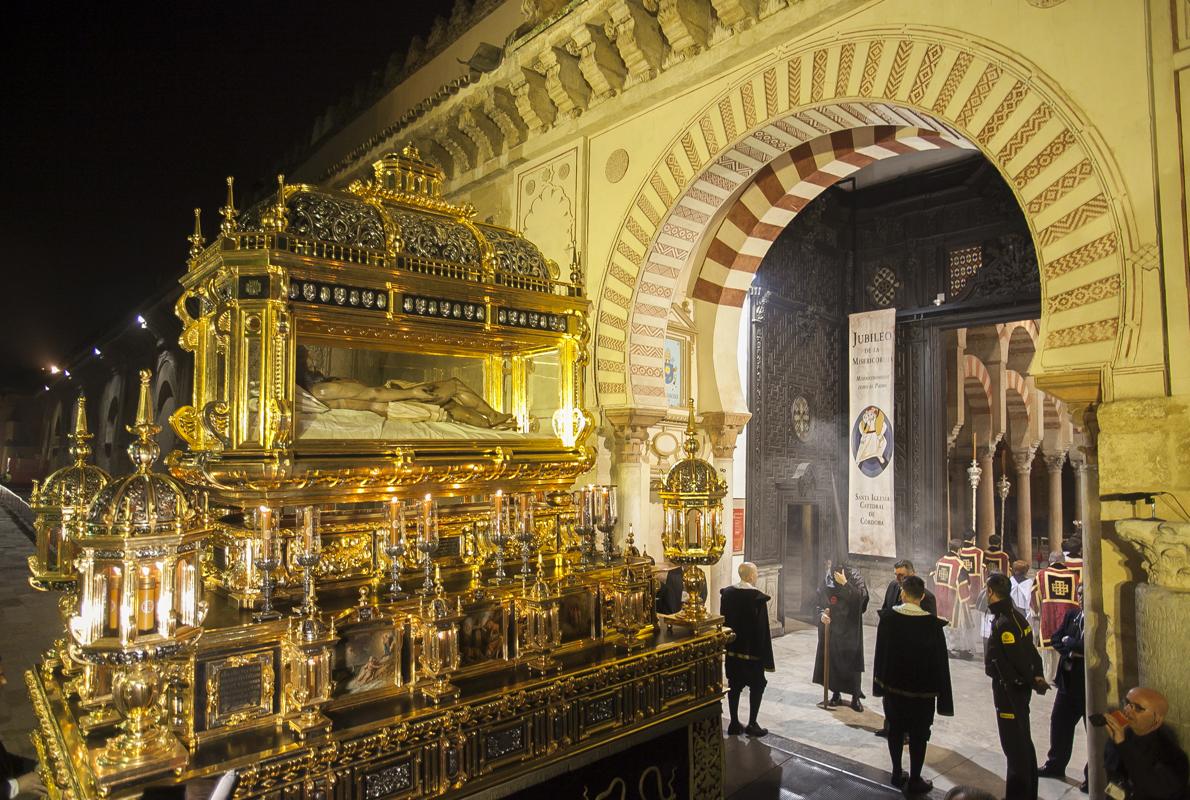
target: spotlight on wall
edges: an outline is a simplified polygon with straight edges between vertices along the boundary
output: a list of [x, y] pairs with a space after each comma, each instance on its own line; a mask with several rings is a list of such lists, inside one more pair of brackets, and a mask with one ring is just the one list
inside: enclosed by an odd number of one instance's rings
[[47, 385], [43, 385], [43, 389], [47, 392], [51, 391], [50, 390], [50, 387]]
[[138, 314], [136, 318], [136, 321], [140, 328], [147, 329], [147, 322], [143, 316]]
[[49, 370], [51, 375], [56, 375], [60, 372], [59, 368], [55, 365], [50, 365]]
[[67, 379], [71, 378], [71, 374], [69, 370], [63, 370], [63, 373]]
[[93, 350], [93, 354], [98, 357], [101, 357], [102, 355], [101, 351], [98, 347], [94, 347]]

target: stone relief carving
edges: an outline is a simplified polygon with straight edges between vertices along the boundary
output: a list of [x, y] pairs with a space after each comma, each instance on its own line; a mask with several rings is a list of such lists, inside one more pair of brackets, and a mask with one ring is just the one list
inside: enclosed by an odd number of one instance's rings
[[1122, 520], [1115, 523], [1117, 532], [1139, 549], [1151, 584], [1181, 591], [1190, 591], [1190, 523], [1141, 520]]

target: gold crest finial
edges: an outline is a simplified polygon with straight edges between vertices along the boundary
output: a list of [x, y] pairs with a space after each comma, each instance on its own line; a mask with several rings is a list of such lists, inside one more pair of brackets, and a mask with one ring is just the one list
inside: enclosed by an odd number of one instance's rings
[[135, 423], [126, 429], [137, 437], [129, 446], [128, 453], [138, 471], [145, 474], [156, 460], [160, 452], [160, 448], [153, 437], [162, 430], [154, 421], [151, 393], [152, 371], [145, 369], [139, 372], [139, 385], [138, 402]]
[[205, 238], [203, 237], [201, 223], [201, 208], [194, 208], [194, 215], [195, 222], [193, 233], [187, 239], [191, 244], [189, 252], [191, 261], [197, 259], [202, 252], [205, 244]]
[[237, 219], [238, 213], [235, 207], [234, 194], [234, 177], [229, 175], [226, 179], [227, 189], [227, 195], [226, 204], [219, 210], [224, 219], [220, 227], [221, 231], [224, 235], [228, 235], [236, 231], [238, 227]]
[[86, 401], [85, 394], [80, 393], [75, 410], [75, 415], [73, 432], [67, 436], [71, 443], [69, 450], [77, 465], [82, 465], [91, 452], [90, 441], [93, 437], [88, 431], [86, 416]]
[[265, 213], [262, 218], [262, 226], [266, 230], [278, 233], [286, 229], [288, 222], [288, 212], [285, 202], [285, 174], [278, 174], [277, 178], [278, 186], [278, 192], [276, 202]]
[[688, 458], [692, 458], [696, 457], [700, 446], [695, 425], [695, 403], [692, 396], [688, 401], [689, 415], [686, 430], [686, 438], [684, 444], [684, 449]]
[[401, 151], [401, 155], [407, 158], [417, 160], [421, 160], [419, 149], [411, 142], [404, 145]]

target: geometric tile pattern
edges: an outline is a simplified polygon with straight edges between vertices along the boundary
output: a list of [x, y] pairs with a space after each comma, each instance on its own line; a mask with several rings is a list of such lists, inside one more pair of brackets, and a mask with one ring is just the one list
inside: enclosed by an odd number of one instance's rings
[[[1122, 274], [1121, 234], [1111, 210], [1121, 196], [1084, 142], [1079, 112], [1065, 109], [1036, 65], [1018, 63], [980, 44], [933, 31], [843, 35], [781, 56], [729, 87], [677, 132], [641, 182], [612, 247], [597, 305], [596, 386], [600, 405], [664, 406], [659, 352], [671, 303], [679, 299], [679, 277], [688, 273], [697, 254], [707, 253], [692, 282], [695, 300], [738, 307], [768, 246], [808, 201], [836, 181], [875, 160], [916, 149], [977, 144], [1011, 182], [1040, 245], [1038, 256], [1042, 273], [1043, 314], [1083, 307], [1117, 285], [1104, 279]], [[1103, 342], [1101, 349], [1079, 351], [1080, 365], [1110, 360], [1120, 309], [1103, 302], [1094, 308], [1106, 318], [1046, 333], [1047, 350]], [[1077, 273], [1086, 291], [1061, 287], [1061, 300], [1050, 296], [1048, 281]], [[1083, 229], [1094, 225], [1096, 238], [1088, 244]], [[1088, 181], [1094, 182], [1094, 191], [1078, 190]]]

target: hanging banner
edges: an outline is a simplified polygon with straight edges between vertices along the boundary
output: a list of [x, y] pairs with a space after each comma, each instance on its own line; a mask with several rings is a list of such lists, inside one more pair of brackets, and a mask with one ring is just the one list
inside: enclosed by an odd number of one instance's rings
[[894, 501], [894, 468], [893, 390], [895, 347], [895, 308], [850, 315], [848, 338], [849, 386], [849, 498], [849, 552], [857, 554], [890, 557], [896, 556]]

